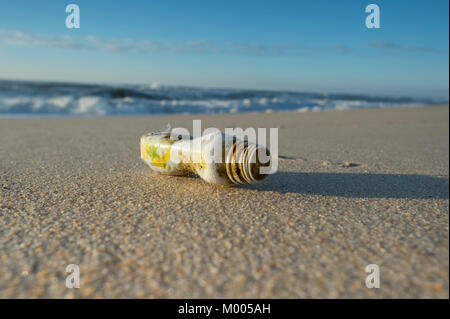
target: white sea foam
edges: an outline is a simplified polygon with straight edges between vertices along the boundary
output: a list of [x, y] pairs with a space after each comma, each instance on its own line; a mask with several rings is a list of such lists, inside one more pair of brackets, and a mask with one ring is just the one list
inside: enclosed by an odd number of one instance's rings
[[75, 108], [73, 112], [77, 114], [91, 114], [104, 115], [108, 112], [104, 109], [104, 104], [102, 100], [98, 97], [89, 96], [85, 96], [78, 99], [77, 103], [77, 107]]
[[56, 97], [48, 99], [47, 102], [48, 103], [58, 108], [62, 109], [66, 108], [73, 99], [71, 96], [59, 96], [61, 97]]
[[297, 109], [297, 112], [303, 112], [301, 113], [305, 112], [308, 112], [309, 110], [309, 108], [307, 107], [304, 107]]

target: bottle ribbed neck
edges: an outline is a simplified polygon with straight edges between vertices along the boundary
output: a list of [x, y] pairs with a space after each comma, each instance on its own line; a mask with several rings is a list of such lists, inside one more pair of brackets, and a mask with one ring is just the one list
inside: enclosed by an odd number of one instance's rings
[[235, 184], [249, 184], [258, 182], [267, 177], [267, 174], [263, 174], [259, 171], [261, 167], [267, 167], [270, 165], [270, 161], [263, 163], [259, 160], [259, 156], [260, 152], [264, 152], [269, 157], [269, 151], [265, 147], [245, 141], [239, 141], [234, 143], [228, 152], [226, 158], [226, 170], [228, 178]]

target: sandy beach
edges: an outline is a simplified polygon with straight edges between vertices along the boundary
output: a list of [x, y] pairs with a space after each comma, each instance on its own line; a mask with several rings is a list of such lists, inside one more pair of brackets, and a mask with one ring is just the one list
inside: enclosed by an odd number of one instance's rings
[[[449, 107], [430, 107], [312, 112], [286, 112], [265, 114], [191, 115], [92, 118], [0, 119], [0, 298], [354, 298], [449, 298], [449, 203], [448, 199], [449, 157]], [[192, 119], [202, 119], [202, 127], [279, 127], [279, 171], [259, 184], [233, 188], [211, 185], [195, 177], [169, 177], [152, 172], [139, 158], [139, 138], [143, 134], [170, 124], [192, 129]], [[81, 287], [77, 290], [65, 288], [66, 267], [69, 263], [80, 266]], [[380, 289], [367, 289], [365, 266], [376, 263], [380, 268]]]

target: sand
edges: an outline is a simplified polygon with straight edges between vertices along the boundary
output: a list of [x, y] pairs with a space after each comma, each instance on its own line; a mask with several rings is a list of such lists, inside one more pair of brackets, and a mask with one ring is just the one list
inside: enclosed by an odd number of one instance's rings
[[[0, 119], [0, 298], [167, 298], [412, 298], [449, 298], [449, 203], [448, 199], [449, 155], [449, 107], [437, 107], [292, 113], [179, 116], [156, 116], [99, 118]], [[235, 188], [210, 185], [195, 177], [170, 177], [154, 174], [139, 158], [139, 139], [142, 134], [169, 123], [192, 130], [192, 119], [203, 119], [202, 127], [279, 127], [279, 172], [269, 177], [261, 184]], [[80, 289], [68, 289], [65, 285], [67, 264], [79, 264], [81, 281]], [[380, 268], [380, 289], [368, 289], [365, 285], [367, 264], [377, 264]]]

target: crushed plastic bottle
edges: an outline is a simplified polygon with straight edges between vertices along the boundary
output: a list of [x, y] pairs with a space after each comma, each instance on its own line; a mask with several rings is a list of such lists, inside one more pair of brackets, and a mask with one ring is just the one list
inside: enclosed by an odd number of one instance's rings
[[163, 174], [174, 175], [180, 175], [197, 174], [204, 180], [210, 183], [232, 186], [242, 184], [249, 184], [259, 182], [268, 176], [271, 162], [270, 152], [266, 147], [230, 136], [220, 132], [210, 133], [194, 139], [190, 136], [178, 135], [171, 130], [169, 126], [166, 130], [153, 132], [142, 136], [140, 140], [141, 159], [155, 171]]

